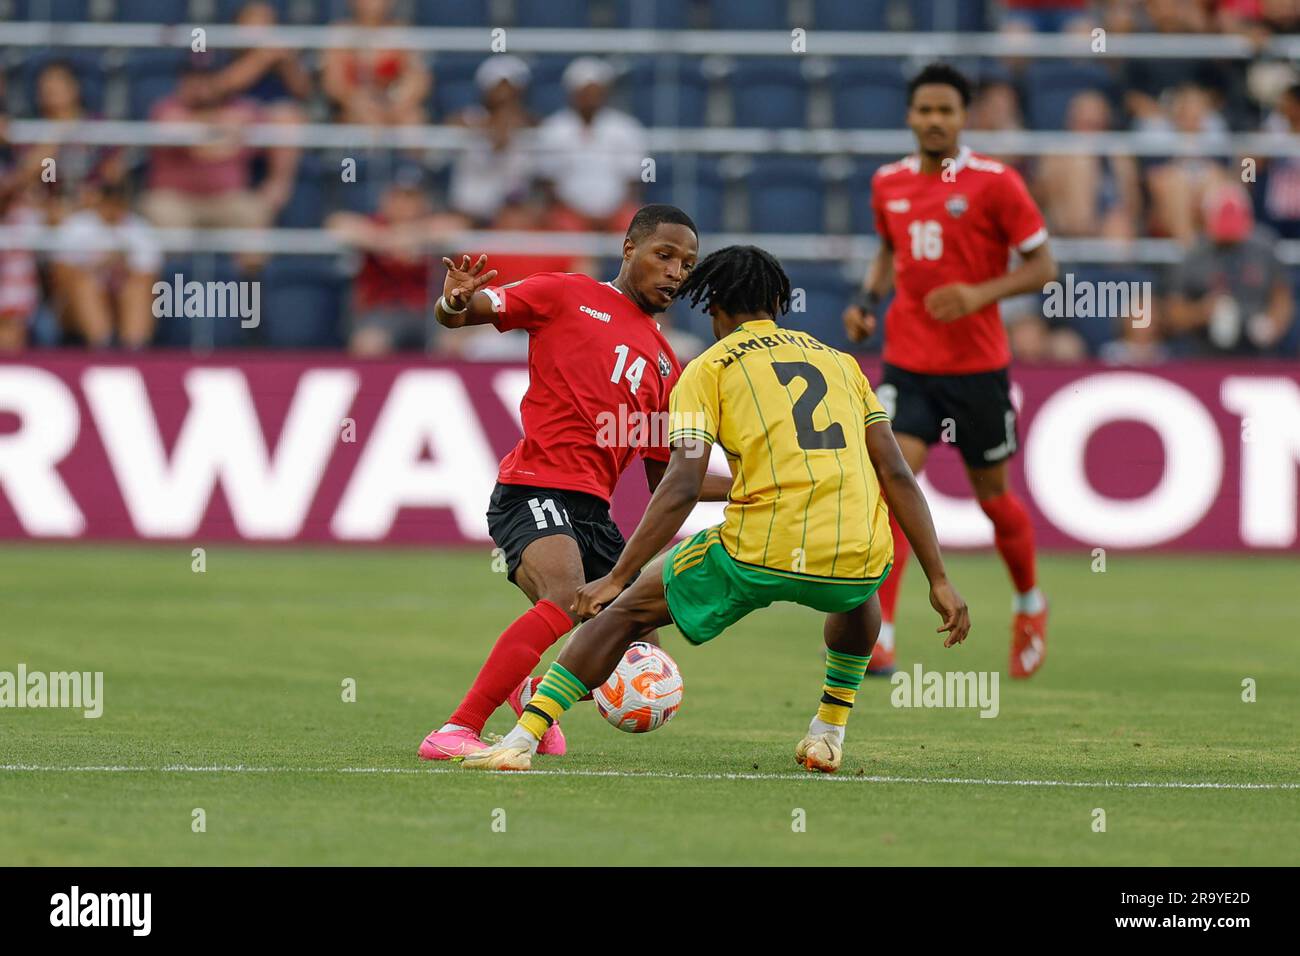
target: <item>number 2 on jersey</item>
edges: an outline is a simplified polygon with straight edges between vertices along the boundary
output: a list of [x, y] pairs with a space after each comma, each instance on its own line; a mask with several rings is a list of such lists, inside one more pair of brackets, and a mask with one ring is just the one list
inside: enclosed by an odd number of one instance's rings
[[845, 448], [846, 442], [842, 425], [838, 422], [833, 422], [824, 429], [818, 430], [813, 421], [813, 415], [818, 405], [827, 394], [828, 387], [822, 372], [810, 362], [772, 362], [772, 368], [780, 384], [787, 387], [796, 378], [804, 379], [807, 387], [793, 405], [793, 417], [798, 445], [804, 450], [834, 449]]
[[[627, 368], [626, 377], [633, 395], [638, 391], [646, 364], [646, 359], [638, 356]], [[614, 350], [618, 357], [610, 381], [616, 383], [624, 376], [624, 370], [630, 351], [628, 346], [620, 343]]]

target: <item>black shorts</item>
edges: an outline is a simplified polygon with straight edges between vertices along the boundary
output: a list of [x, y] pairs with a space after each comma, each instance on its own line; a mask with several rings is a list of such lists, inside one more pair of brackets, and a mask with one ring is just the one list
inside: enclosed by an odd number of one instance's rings
[[513, 583], [524, 549], [535, 540], [557, 534], [567, 535], [576, 541], [582, 558], [584, 578], [588, 582], [608, 574], [616, 563], [625, 545], [624, 537], [611, 519], [608, 503], [601, 498], [580, 492], [498, 483], [491, 497], [487, 516], [489, 533], [506, 558], [509, 578]]
[[892, 430], [919, 438], [929, 445], [941, 441], [954, 443], [968, 467], [977, 468], [992, 466], [1011, 457], [1018, 449], [1017, 416], [1010, 397], [1010, 383], [1007, 369], [962, 375], [937, 375], [914, 373], [886, 363], [877, 395], [892, 421]]

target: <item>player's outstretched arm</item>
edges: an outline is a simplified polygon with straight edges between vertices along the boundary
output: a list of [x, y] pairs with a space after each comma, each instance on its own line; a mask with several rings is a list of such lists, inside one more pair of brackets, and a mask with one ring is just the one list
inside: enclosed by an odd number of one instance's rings
[[675, 444], [665, 473], [655, 490], [645, 513], [625, 547], [618, 561], [609, 574], [580, 588], [573, 609], [580, 619], [589, 618], [619, 595], [639, 570], [668, 545], [700, 498], [710, 457], [685, 444]]
[[868, 452], [891, 510], [911, 545], [930, 583], [930, 602], [944, 621], [936, 632], [948, 634], [944, 647], [950, 647], [964, 641], [971, 626], [967, 605], [948, 580], [929, 508], [911, 470], [905, 460], [888, 423], [882, 421], [871, 424], [866, 431]]
[[486, 270], [487, 256], [482, 254], [472, 265], [468, 256], [463, 256], [459, 265], [446, 257], [441, 260], [448, 270], [442, 297], [435, 306], [435, 317], [443, 327], [452, 328], [490, 323], [496, 315], [491, 301], [487, 295], [478, 293], [498, 275], [497, 270]]

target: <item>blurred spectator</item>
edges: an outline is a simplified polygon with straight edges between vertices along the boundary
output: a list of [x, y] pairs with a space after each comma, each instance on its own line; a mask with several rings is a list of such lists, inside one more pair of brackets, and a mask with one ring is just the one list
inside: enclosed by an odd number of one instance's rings
[[[45, 214], [50, 224], [56, 224], [68, 213], [96, 200], [94, 193], [100, 186], [121, 183], [127, 173], [122, 148], [75, 143], [36, 144], [26, 150], [21, 174], [32, 183], [39, 183], [44, 193]], [[36, 90], [37, 109], [40, 119], [52, 122], [77, 122], [95, 119], [84, 110], [79, 79], [70, 65], [57, 61], [45, 65], [37, 75]]]
[[1163, 331], [1168, 337], [1182, 339], [1177, 343], [1196, 355], [1246, 355], [1273, 354], [1294, 320], [1294, 303], [1290, 279], [1275, 250], [1273, 235], [1256, 227], [1248, 194], [1240, 184], [1227, 184], [1209, 193], [1205, 204], [1206, 238], [1190, 251], [1171, 277]]
[[548, 183], [559, 206], [555, 220], [556, 228], [623, 232], [639, 206], [642, 164], [648, 154], [647, 136], [641, 124], [631, 116], [607, 106], [609, 89], [614, 77], [613, 69], [603, 60], [584, 56], [570, 63], [562, 77], [571, 104], [546, 119], [538, 129], [541, 178]]
[[[1023, 113], [1018, 92], [1009, 78], [997, 77], [982, 82], [975, 93], [968, 114], [967, 129], [975, 131], [1020, 132], [1025, 129]], [[1024, 175], [1024, 157], [999, 153], [990, 155], [999, 161], [1014, 167]]]
[[480, 104], [467, 108], [451, 120], [452, 125], [465, 126], [470, 132], [469, 144], [456, 158], [451, 174], [449, 201], [453, 209], [470, 217], [478, 224], [487, 225], [495, 218], [508, 200], [526, 195], [536, 167], [532, 155], [523, 148], [519, 139], [520, 132], [534, 125], [535, 121], [523, 103], [531, 72], [523, 61], [511, 55], [497, 54], [486, 59], [477, 69], [474, 79], [482, 95]]
[[[311, 77], [299, 60], [299, 51], [261, 46], [239, 51], [216, 74], [217, 86], [224, 97], [246, 97], [265, 105], [296, 104], [309, 98], [313, 91]], [[236, 19], [236, 25], [253, 28], [275, 26], [277, 18], [275, 7], [261, 0], [255, 0], [241, 8]]]
[[[1300, 156], [1259, 159], [1257, 170], [1259, 178], [1254, 190], [1257, 199], [1258, 209], [1265, 223], [1284, 239], [1300, 239]], [[1269, 119], [1267, 128], [1275, 132], [1300, 136], [1300, 85], [1293, 85], [1278, 98], [1276, 111]]]
[[[1137, 163], [1130, 157], [1102, 156], [1092, 154], [1058, 154], [1043, 157], [1039, 165], [1036, 183], [1050, 231], [1055, 235], [1065, 237], [1100, 237], [1123, 241], [1135, 238], [1140, 202], [1140, 187]], [[1070, 100], [1065, 127], [1073, 133], [1088, 134], [1107, 132], [1111, 127], [1111, 108], [1103, 94], [1089, 90], [1078, 93]]]
[[[1147, 183], [1151, 201], [1149, 228], [1152, 234], [1170, 236], [1188, 245], [1196, 240], [1205, 196], [1229, 176], [1221, 159], [1185, 156], [1153, 163], [1147, 171]], [[1173, 127], [1177, 132], [1192, 135], [1226, 131], [1221, 118], [1214, 112], [1209, 93], [1202, 87], [1188, 83], [1178, 88], [1172, 96], [1171, 113]]]
[[1300, 33], [1300, 3], [1295, 0], [1217, 0], [1218, 27], [1225, 32], [1242, 33], [1253, 39], [1259, 45], [1264, 43], [1274, 34]]
[[[40, 285], [35, 253], [22, 249], [0, 249], [0, 352], [21, 350], [26, 344], [28, 326], [40, 302]], [[27, 190], [23, 179], [16, 171], [14, 157], [8, 142], [8, 117], [0, 112], [0, 228], [32, 228], [41, 225], [41, 214], [26, 201]]]
[[292, 191], [298, 156], [296, 150], [269, 150], [267, 175], [261, 186], [254, 188], [252, 167], [258, 151], [243, 142], [242, 128], [261, 117], [256, 103], [247, 99], [229, 99], [223, 94], [215, 74], [192, 66], [183, 73], [175, 93], [154, 106], [151, 118], [160, 123], [198, 122], [218, 127], [221, 136], [194, 146], [156, 147], [152, 150], [148, 180], [149, 190], [142, 200], [142, 210], [156, 226], [179, 228], [255, 228], [269, 225]]
[[[417, 52], [408, 50], [385, 50], [366, 47], [357, 49], [329, 49], [324, 56], [323, 89], [336, 108], [339, 121], [346, 123], [385, 125], [413, 125], [425, 122], [426, 116], [423, 104], [432, 87], [431, 75]], [[401, 27], [392, 12], [392, 0], [351, 0], [352, 19], [338, 25], [370, 29]]]
[[1068, 32], [1083, 26], [1089, 26], [1093, 23], [1090, 0], [1003, 0], [1002, 28], [1007, 31], [1056, 32]]
[[152, 229], [144, 219], [131, 212], [126, 188], [118, 184], [103, 187], [94, 206], [69, 214], [59, 228], [54, 270], [56, 293], [62, 304], [65, 331], [73, 333], [94, 349], [119, 344], [129, 349], [147, 346], [153, 334], [152, 289], [162, 265], [162, 254]]
[[[1169, 124], [1165, 100], [1171, 90], [1192, 86], [1199, 87], [1211, 96], [1210, 111], [1224, 113], [1216, 119], [1227, 129], [1226, 117], [1232, 118], [1235, 126], [1245, 123], [1247, 110], [1243, 64], [1202, 59], [1175, 59], [1163, 57], [1133, 57], [1124, 61], [1121, 76], [1125, 107], [1138, 129], [1166, 129]], [[1140, 14], [1131, 24], [1138, 31], [1177, 34], [1208, 32], [1211, 26], [1209, 17], [1198, 4], [1189, 0], [1146, 0]]]
[[468, 226], [462, 217], [432, 211], [426, 195], [427, 191], [419, 168], [412, 166], [398, 169], [391, 186], [382, 194], [377, 212], [370, 216], [341, 211], [327, 218], [326, 228], [362, 255], [360, 267], [354, 278], [348, 337], [349, 350], [356, 356], [377, 356], [399, 349], [433, 349], [433, 330], [440, 328], [432, 320], [430, 290], [434, 272], [441, 274], [441, 267], [430, 251], [428, 243], [439, 235]]

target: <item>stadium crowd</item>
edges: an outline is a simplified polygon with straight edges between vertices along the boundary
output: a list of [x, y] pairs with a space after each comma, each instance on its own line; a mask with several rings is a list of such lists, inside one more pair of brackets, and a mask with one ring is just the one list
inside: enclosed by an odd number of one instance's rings
[[[206, 346], [346, 347], [359, 356], [411, 349], [472, 359], [518, 358], [527, 343], [495, 332], [441, 337], [430, 313], [442, 276], [441, 255], [457, 253], [455, 235], [470, 228], [565, 233], [620, 232], [643, 201], [678, 201], [673, 188], [688, 178], [705, 250], [710, 232], [870, 235], [870, 174], [896, 156], [652, 156], [646, 135], [668, 107], [675, 127], [902, 129], [909, 60], [845, 58], [815, 69], [801, 58], [674, 58], [670, 66], [632, 57], [477, 55], [367, 49], [115, 52], [14, 46], [5, 51], [0, 129], [0, 227], [51, 226], [57, 238], [51, 250], [0, 249], [0, 348]], [[1159, 267], [1061, 263], [1076, 282], [1152, 282], [1154, 322], [1134, 322], [1131, 315], [1051, 316], [1036, 296], [1003, 309], [1020, 360], [1146, 362], [1188, 355], [1296, 355], [1300, 348], [1294, 301], [1300, 273], [1278, 257], [1277, 239], [1300, 239], [1300, 156], [1258, 159], [1244, 182], [1240, 157], [1059, 155], [997, 157], [1021, 170], [1057, 239], [1175, 240], [1183, 261]], [[976, 81], [969, 130], [1276, 132], [1300, 135], [1300, 69], [1262, 54], [1253, 60], [957, 58]], [[675, 28], [952, 29], [1006, 32], [1241, 34], [1257, 44], [1300, 29], [1300, 0], [870, 0], [838, 4], [830, 0], [659, 0], [651, 25]], [[183, 13], [248, 24], [341, 22], [363, 27], [493, 25], [502, 14], [517, 26], [636, 26], [646, 5], [618, 0], [453, 4], [422, 0], [280, 0], [268, 2], [8, 0], [12, 19], [162, 22]], [[437, 124], [465, 130], [468, 146], [455, 154], [400, 146], [346, 150], [285, 145], [253, 147], [240, 132], [252, 123], [294, 126], [325, 122], [404, 127]], [[16, 119], [209, 123], [220, 134], [196, 146], [11, 143], [5, 130]], [[196, 337], [194, 317], [154, 317], [152, 287], [176, 274], [199, 279], [260, 281], [264, 319], [257, 330], [214, 320]], [[157, 230], [176, 229], [325, 229], [346, 252], [335, 256], [171, 253]], [[793, 282], [806, 290], [804, 324], [843, 346], [838, 316], [861, 276], [861, 263], [790, 262]], [[541, 270], [613, 275], [611, 260], [553, 252], [492, 256], [503, 283]], [[681, 311], [673, 335], [685, 358], [703, 347], [704, 324]]]

